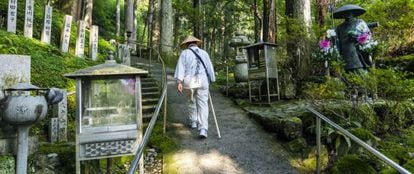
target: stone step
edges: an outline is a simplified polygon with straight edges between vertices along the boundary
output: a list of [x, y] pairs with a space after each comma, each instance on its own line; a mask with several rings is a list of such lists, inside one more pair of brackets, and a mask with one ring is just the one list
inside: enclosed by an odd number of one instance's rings
[[156, 103], [155, 105], [143, 105], [142, 108], [142, 113], [145, 114], [152, 114], [156, 108], [157, 107]]
[[159, 100], [159, 98], [145, 98], [143, 99], [142, 100], [142, 105], [148, 105], [157, 104]]
[[150, 98], [158, 98], [159, 96], [159, 92], [146, 92], [144, 93], [143, 91], [142, 96], [143, 99]]
[[143, 93], [150, 92], [158, 92], [159, 90], [160, 89], [156, 86], [145, 86], [147, 87], [142, 87], [142, 89]]

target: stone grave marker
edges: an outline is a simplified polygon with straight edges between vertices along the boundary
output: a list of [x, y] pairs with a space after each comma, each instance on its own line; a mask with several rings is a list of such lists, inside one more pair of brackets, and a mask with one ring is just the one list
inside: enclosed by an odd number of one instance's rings
[[119, 44], [118, 47], [118, 58], [121, 60], [122, 64], [130, 66], [131, 64], [129, 46], [126, 44]]
[[7, 31], [12, 33], [16, 33], [16, 27], [17, 11], [17, 0], [9, 0], [8, 9], [8, 18], [7, 27]]
[[24, 36], [30, 38], [32, 38], [33, 32], [33, 26], [34, 18], [33, 20], [34, 6], [34, 0], [26, 0], [25, 20], [24, 29]]
[[49, 134], [50, 142], [53, 143], [57, 142], [58, 140], [58, 118], [51, 118], [50, 121], [49, 130]]
[[64, 52], [68, 52], [69, 48], [70, 40], [71, 27], [72, 21], [72, 16], [68, 15], [65, 15], [64, 20], [64, 26], [61, 33], [61, 51]]
[[41, 41], [46, 43], [50, 44], [51, 37], [52, 19], [52, 6], [46, 4], [45, 9], [44, 25], [41, 37]]
[[67, 140], [67, 91], [65, 90], [63, 90], [63, 97], [62, 101], [57, 104], [53, 105], [53, 115], [57, 120], [57, 126], [56, 131], [57, 135], [57, 141], [62, 142], [66, 142]]
[[85, 30], [86, 22], [82, 20], [78, 21], [78, 30], [76, 43], [75, 54], [76, 56], [83, 57], [84, 55], [85, 36]]
[[92, 60], [96, 61], [98, 52], [98, 45], [99, 27], [95, 25], [92, 25], [90, 32], [89, 49], [89, 54]]

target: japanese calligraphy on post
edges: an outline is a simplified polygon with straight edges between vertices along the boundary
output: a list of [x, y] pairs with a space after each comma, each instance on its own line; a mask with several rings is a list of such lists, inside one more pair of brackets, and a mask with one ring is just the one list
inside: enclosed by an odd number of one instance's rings
[[33, 32], [33, 21], [34, 5], [34, 1], [32, 0], [26, 0], [25, 20], [24, 31], [24, 35], [25, 37], [32, 38]]
[[50, 5], [46, 5], [45, 8], [44, 26], [41, 37], [41, 41], [46, 43], [50, 44], [51, 35], [52, 19], [52, 7]]
[[17, 9], [17, 0], [9, 0], [8, 9], [8, 14], [7, 31], [10, 32], [15, 33], [16, 31], [16, 25]]
[[71, 28], [72, 20], [72, 16], [68, 15], [65, 15], [64, 21], [64, 25], [63, 30], [61, 36], [61, 51], [64, 52], [68, 52], [69, 48]]
[[82, 20], [81, 19], [78, 23], [78, 33], [76, 42], [75, 55], [81, 57], [83, 57], [84, 53], [85, 36], [85, 28], [86, 22]]
[[99, 27], [95, 25], [94, 24], [91, 28], [90, 35], [89, 46], [89, 50], [91, 59], [95, 61], [97, 57], [98, 49], [98, 39], [99, 31]]

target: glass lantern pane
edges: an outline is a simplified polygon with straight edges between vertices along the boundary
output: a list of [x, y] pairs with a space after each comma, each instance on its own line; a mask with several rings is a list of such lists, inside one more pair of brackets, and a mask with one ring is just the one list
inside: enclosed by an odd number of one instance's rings
[[127, 79], [115, 79], [93, 80], [83, 84], [83, 111], [81, 124], [83, 130], [93, 129], [91, 131], [111, 131], [115, 128], [119, 129], [120, 126], [124, 126], [136, 124], [136, 116], [137, 112], [136, 108], [135, 89], [135, 78], [131, 78]]
[[277, 78], [277, 56], [277, 51], [276, 47], [270, 46], [266, 46], [266, 63], [267, 61], [266, 65], [268, 69], [268, 77], [271, 78]]

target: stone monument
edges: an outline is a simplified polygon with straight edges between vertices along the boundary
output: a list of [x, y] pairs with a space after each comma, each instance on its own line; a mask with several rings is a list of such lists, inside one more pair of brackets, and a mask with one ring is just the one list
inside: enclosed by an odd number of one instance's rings
[[61, 33], [61, 51], [64, 52], [68, 52], [69, 48], [70, 40], [71, 27], [72, 21], [72, 16], [68, 15], [65, 15], [64, 22], [64, 26]]
[[99, 27], [95, 25], [92, 25], [91, 28], [90, 32], [89, 45], [89, 54], [91, 59], [95, 61], [97, 60], [98, 51]]
[[15, 33], [16, 31], [16, 27], [17, 11], [17, 0], [9, 0], [8, 9], [8, 15], [7, 30], [8, 32]]
[[52, 21], [52, 6], [48, 5], [46, 5], [45, 8], [44, 24], [44, 28], [43, 28], [41, 37], [41, 41], [46, 43], [49, 44], [50, 44], [51, 37]]
[[84, 55], [85, 37], [85, 32], [86, 22], [82, 20], [78, 21], [78, 30], [76, 43], [75, 54], [76, 56], [83, 57]]
[[32, 38], [33, 34], [33, 26], [34, 18], [33, 20], [34, 8], [34, 0], [26, 0], [25, 20], [24, 29], [24, 36], [30, 38]]

